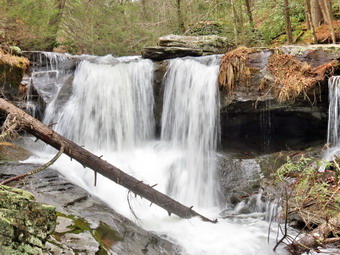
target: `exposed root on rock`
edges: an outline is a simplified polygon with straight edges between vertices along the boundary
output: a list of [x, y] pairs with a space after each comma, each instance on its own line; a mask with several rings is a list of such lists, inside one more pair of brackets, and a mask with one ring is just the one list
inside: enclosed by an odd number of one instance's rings
[[248, 58], [248, 54], [252, 51], [248, 48], [244, 47], [240, 47], [236, 49], [228, 52], [223, 56], [221, 61], [218, 80], [219, 87], [225, 87], [228, 91], [229, 94], [233, 92], [234, 89], [237, 84], [241, 84], [249, 87], [250, 76], [251, 78], [251, 73], [250, 68], [246, 65]]
[[313, 68], [308, 64], [306, 62], [302, 62], [296, 58], [290, 55], [284, 54], [274, 54], [269, 58], [267, 66], [268, 70], [272, 73], [275, 79], [274, 86], [275, 96], [278, 102], [283, 102], [293, 100], [297, 97], [302, 94], [307, 98], [307, 92], [313, 89], [317, 88], [318, 83], [323, 80], [324, 80], [326, 75], [332, 75], [334, 72], [334, 67], [339, 65], [337, 61], [333, 61], [317, 67]]

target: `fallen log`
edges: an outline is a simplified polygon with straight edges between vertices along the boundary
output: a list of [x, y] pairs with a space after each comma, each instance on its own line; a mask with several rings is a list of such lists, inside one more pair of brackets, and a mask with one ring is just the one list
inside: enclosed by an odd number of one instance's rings
[[310, 233], [307, 234], [298, 240], [292, 243], [287, 246], [287, 250], [293, 255], [299, 255], [310, 251], [315, 249], [319, 246], [322, 246], [326, 244], [335, 243], [340, 241], [340, 238], [327, 238], [332, 232], [334, 236], [340, 234], [340, 212], [338, 215], [332, 218], [325, 222], [320, 225]]
[[214, 223], [218, 220], [212, 220], [203, 216], [190, 208], [182, 204], [162, 193], [156, 190], [152, 187], [138, 180], [119, 169], [71, 141], [49, 128], [36, 119], [31, 116], [4, 99], [0, 98], [0, 111], [16, 116], [20, 127], [41, 140], [58, 150], [64, 147], [64, 153], [77, 161], [85, 167], [88, 167], [96, 173], [98, 173], [104, 176], [129, 190], [134, 193], [165, 209], [170, 215], [172, 213], [182, 218], [200, 217], [204, 221]]

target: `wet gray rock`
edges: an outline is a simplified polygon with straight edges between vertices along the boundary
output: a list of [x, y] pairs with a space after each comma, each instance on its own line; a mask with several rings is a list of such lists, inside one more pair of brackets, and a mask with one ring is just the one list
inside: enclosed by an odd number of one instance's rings
[[234, 205], [241, 201], [243, 197], [246, 197], [259, 190], [260, 186], [260, 181], [263, 176], [260, 165], [254, 158], [245, 158], [240, 155], [232, 154], [219, 154], [217, 159], [218, 163], [218, 172], [220, 183], [226, 202], [230, 203]]
[[[37, 174], [29, 177], [17, 183], [16, 186], [29, 191], [35, 195], [37, 201], [50, 204], [55, 206], [62, 217], [71, 218], [73, 227], [70, 227], [67, 222], [57, 230], [60, 231], [70, 228], [70, 232], [55, 232], [59, 235], [58, 245], [59, 249], [53, 245], [53, 240], [48, 246], [47, 254], [78, 254], [77, 250], [81, 245], [85, 250], [94, 252], [102, 247], [98, 238], [94, 240], [93, 238], [104, 231], [105, 232], [109, 231], [113, 237], [108, 241], [110, 245], [110, 252], [113, 254], [132, 254], [141, 255], [148, 254], [152, 255], [165, 254], [178, 254], [177, 247], [170, 242], [161, 238], [154, 234], [144, 230], [126, 218], [120, 215], [97, 198], [89, 194], [81, 188], [76, 186], [68, 181], [56, 171], [51, 169], [47, 169]], [[35, 168], [38, 165], [13, 163], [1, 164], [0, 171], [0, 180]], [[77, 243], [74, 247], [68, 244], [67, 238], [77, 238]], [[83, 233], [82, 235], [75, 237], [76, 232]]]
[[178, 47], [167, 47], [155, 46], [153, 47], [148, 47], [144, 48], [142, 56], [144, 57], [142, 58], [147, 58], [152, 60], [155, 61], [159, 61], [173, 58], [191, 56], [202, 56], [203, 54], [203, 50], [199, 49], [190, 48]]

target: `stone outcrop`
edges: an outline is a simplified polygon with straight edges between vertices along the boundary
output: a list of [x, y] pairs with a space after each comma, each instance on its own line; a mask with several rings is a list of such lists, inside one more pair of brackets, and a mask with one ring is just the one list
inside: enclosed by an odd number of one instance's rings
[[35, 201], [33, 195], [25, 191], [0, 185], [0, 254], [18, 254], [31, 255], [42, 254], [42, 250], [44, 247], [44, 243], [48, 240], [49, 235], [53, 233], [56, 226], [56, 214], [55, 207], [41, 204]]
[[[295, 99], [279, 103], [272, 88], [275, 79], [267, 68], [268, 58], [275, 53], [289, 54], [306, 63], [313, 67], [319, 66], [329, 62], [340, 58], [340, 46], [336, 45], [320, 46], [322, 45], [313, 45], [311, 46], [283, 46], [273, 49], [253, 49], [248, 55], [248, 59], [246, 65], [250, 70], [251, 74], [249, 84], [238, 84], [230, 94], [226, 89], [221, 89], [221, 123], [222, 145], [224, 140], [230, 142], [226, 143], [228, 147], [232, 146], [247, 151], [253, 151], [270, 152], [291, 149], [298, 150], [315, 145], [325, 143], [327, 131], [328, 111], [328, 92], [327, 77], [316, 86], [305, 94], [303, 93]], [[334, 70], [335, 74], [339, 74], [339, 70]], [[264, 85], [267, 89], [261, 90]]]
[[[308, 63], [313, 67], [321, 65], [340, 58], [340, 45], [314, 45], [310, 46], [282, 46], [274, 49], [260, 48], [252, 48], [245, 65], [250, 68], [250, 79], [248, 84], [238, 84], [230, 94], [224, 89], [220, 90], [221, 136], [221, 150], [250, 153], [255, 151], [264, 153], [290, 149], [299, 150], [311, 146], [325, 143], [327, 131], [328, 111], [328, 93], [327, 78], [323, 81], [312, 91], [308, 92], [308, 97], [302, 95], [290, 101], [279, 103], [270, 87], [274, 84], [274, 78], [267, 68], [268, 59], [272, 54], [277, 53], [291, 54], [300, 60]], [[163, 91], [164, 89], [163, 78], [166, 72], [169, 60], [155, 62], [155, 84], [154, 88], [155, 100], [155, 115], [157, 127], [160, 127]], [[267, 90], [258, 89], [265, 83]]]
[[[44, 251], [48, 254], [113, 254], [128, 255], [133, 254], [140, 255], [179, 254], [177, 247], [170, 242], [154, 234], [143, 229], [109, 207], [103, 202], [83, 189], [71, 183], [63, 177], [60, 173], [49, 168], [32, 176], [28, 177], [24, 180], [16, 183], [18, 187], [32, 192], [39, 202], [52, 204], [58, 210], [57, 226], [55, 231], [44, 247]], [[14, 163], [7, 163], [0, 165], [0, 180], [34, 169], [38, 165]], [[13, 254], [11, 253], [0, 253], [1, 254]]]
[[158, 46], [144, 48], [143, 52], [142, 54], [143, 58], [148, 58], [157, 61], [179, 57], [192, 56], [200, 56], [212, 54], [220, 54], [225, 52], [232, 48], [233, 44], [227, 40], [227, 38], [214, 35], [200, 36], [183, 36], [170, 34], [159, 38]]

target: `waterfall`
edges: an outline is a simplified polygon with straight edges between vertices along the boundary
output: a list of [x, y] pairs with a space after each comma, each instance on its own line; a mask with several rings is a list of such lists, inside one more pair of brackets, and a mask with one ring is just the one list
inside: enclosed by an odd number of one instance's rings
[[89, 149], [96, 150], [120, 150], [128, 148], [132, 148], [144, 141], [152, 138], [154, 131], [153, 108], [154, 101], [152, 90], [153, 75], [152, 77], [153, 63], [149, 60], [134, 60], [125, 62], [111, 57], [103, 57], [90, 60], [83, 60], [78, 66], [75, 72], [74, 77], [71, 96], [63, 108], [56, 115], [56, 110], [54, 105], [48, 108], [44, 123], [57, 123], [55, 130], [79, 144], [84, 145]]
[[173, 147], [180, 148], [183, 152], [183, 157], [171, 170], [168, 191], [169, 194], [184, 203], [208, 207], [214, 206], [218, 205], [218, 185], [215, 181], [216, 169], [215, 154], [219, 133], [219, 93], [217, 83], [217, 75], [219, 67], [216, 57], [213, 60], [208, 58], [197, 61], [193, 58], [179, 59], [175, 59], [170, 61], [169, 69], [166, 75], [163, 105], [161, 139], [163, 140], [170, 141]]
[[[44, 104], [48, 104], [52, 102], [56, 97], [59, 92], [60, 88], [66, 83], [68, 79], [72, 79], [73, 71], [71, 66], [70, 68], [70, 62], [73, 62], [70, 55], [66, 54], [62, 54], [47, 52], [34, 52], [32, 62], [34, 63], [31, 69], [31, 75], [28, 81], [24, 81], [28, 84], [26, 107], [30, 114], [34, 116], [41, 115], [41, 109], [39, 109], [39, 105], [35, 103], [37, 100], [35, 96], [39, 96], [41, 100]], [[34, 95], [33, 90], [38, 94]]]
[[328, 124], [327, 143], [332, 144], [330, 145], [335, 146], [339, 145], [339, 141], [340, 129], [339, 130], [340, 113], [339, 108], [340, 110], [340, 76], [334, 76], [329, 79], [328, 83], [329, 89], [329, 113]]
[[[188, 206], [200, 207], [198, 211], [209, 218], [219, 218], [218, 225], [204, 222], [197, 218], [182, 220], [175, 216], [170, 217], [164, 209], [151, 204], [148, 200], [136, 197], [121, 186], [98, 174], [94, 187], [94, 172], [63, 155], [52, 165], [65, 177], [101, 199], [125, 217], [135, 220], [132, 214], [137, 215], [143, 228], [155, 232], [179, 246], [183, 255], [205, 254], [218, 255], [226, 254], [235, 255], [256, 254], [273, 255], [272, 247], [267, 245], [268, 231], [268, 224], [257, 217], [222, 218], [219, 206], [219, 187], [216, 174], [216, 151], [219, 140], [219, 92], [217, 84], [219, 56], [177, 59], [171, 60], [165, 77], [161, 134], [161, 139], [155, 139], [153, 108], [154, 104], [153, 91], [153, 62], [135, 57], [122, 58], [85, 56], [72, 56], [77, 59], [74, 68], [64, 68], [65, 73], [58, 69], [60, 79], [50, 80], [55, 92], [47, 103], [44, 122], [63, 135], [119, 168], [128, 174], [183, 203]], [[275, 205], [265, 204], [256, 196], [257, 202], [254, 211], [262, 214], [262, 218], [271, 219], [276, 213]], [[51, 158], [51, 152], [40, 150], [26, 162], [35, 163], [44, 163]], [[64, 65], [68, 62], [60, 59], [44, 67], [47, 72], [57, 65]], [[272, 245], [276, 238], [271, 235], [270, 239]], [[270, 211], [267, 216], [263, 211]], [[128, 254], [122, 250], [120, 254]], [[270, 121], [265, 126], [270, 126]], [[54, 59], [53, 54], [49, 58]]]

